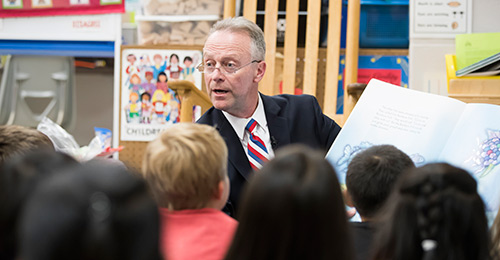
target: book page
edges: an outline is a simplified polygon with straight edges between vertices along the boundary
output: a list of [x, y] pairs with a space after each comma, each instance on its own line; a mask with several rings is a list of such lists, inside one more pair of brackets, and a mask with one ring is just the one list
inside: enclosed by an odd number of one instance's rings
[[462, 115], [441, 154], [439, 160], [447, 162], [470, 172], [478, 182], [478, 189], [486, 205], [486, 212], [490, 219], [497, 213], [500, 202], [500, 191], [499, 187], [500, 179], [500, 119], [500, 106], [488, 104], [467, 104]]
[[408, 154], [414, 160], [417, 165], [422, 165], [437, 158], [460, 117], [465, 106], [463, 102], [446, 97], [417, 91], [404, 88], [377, 80], [373, 78], [369, 83], [344, 126], [331, 147], [326, 157], [336, 170], [341, 184], [345, 184], [345, 175], [348, 163], [355, 154], [373, 145], [392, 144]]

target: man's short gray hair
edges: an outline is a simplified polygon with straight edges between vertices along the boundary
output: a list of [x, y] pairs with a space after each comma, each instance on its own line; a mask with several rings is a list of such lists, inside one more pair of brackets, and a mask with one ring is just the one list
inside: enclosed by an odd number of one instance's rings
[[257, 60], [265, 60], [266, 45], [263, 32], [260, 27], [253, 22], [245, 18], [240, 16], [241, 17], [227, 18], [217, 22], [211, 29], [209, 36], [218, 31], [243, 32], [247, 33], [251, 39], [251, 51], [252, 59]]

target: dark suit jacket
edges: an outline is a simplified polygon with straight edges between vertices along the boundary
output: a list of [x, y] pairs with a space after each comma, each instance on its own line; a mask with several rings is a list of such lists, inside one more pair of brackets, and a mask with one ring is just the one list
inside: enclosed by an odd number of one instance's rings
[[[274, 151], [289, 144], [298, 143], [304, 144], [312, 148], [322, 150], [326, 153], [341, 129], [333, 120], [323, 114], [319, 105], [315, 97], [307, 95], [288, 95], [266, 96], [261, 94], [271, 139], [272, 147]], [[200, 123], [215, 126], [227, 144], [228, 150], [228, 172], [231, 187], [229, 199], [224, 211], [235, 218], [241, 191], [251, 174], [251, 168], [246, 154], [236, 133], [221, 111], [212, 107], [196, 122]]]

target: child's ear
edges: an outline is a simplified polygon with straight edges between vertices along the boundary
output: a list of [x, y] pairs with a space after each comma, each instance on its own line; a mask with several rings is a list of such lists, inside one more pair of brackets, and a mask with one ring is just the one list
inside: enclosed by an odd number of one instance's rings
[[344, 200], [345, 204], [350, 207], [354, 207], [351, 196], [348, 191], [349, 190], [345, 189], [342, 192], [342, 193]]
[[214, 198], [218, 200], [220, 200], [222, 197], [224, 193], [224, 181], [220, 181], [218, 184], [218, 186], [214, 194]]

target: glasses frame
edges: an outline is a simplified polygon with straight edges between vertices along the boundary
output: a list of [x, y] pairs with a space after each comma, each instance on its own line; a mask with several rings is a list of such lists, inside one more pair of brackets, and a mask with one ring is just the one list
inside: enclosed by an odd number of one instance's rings
[[200, 73], [209, 74], [213, 73], [216, 69], [219, 69], [219, 72], [223, 74], [228, 75], [234, 74], [243, 68], [249, 65], [255, 63], [259, 63], [263, 61], [261, 60], [252, 60], [252, 61], [235, 69], [234, 71], [230, 72], [226, 71], [220, 64], [219, 67], [214, 67], [212, 72], [205, 72], [205, 66], [203, 62], [199, 64], [196, 68]]

